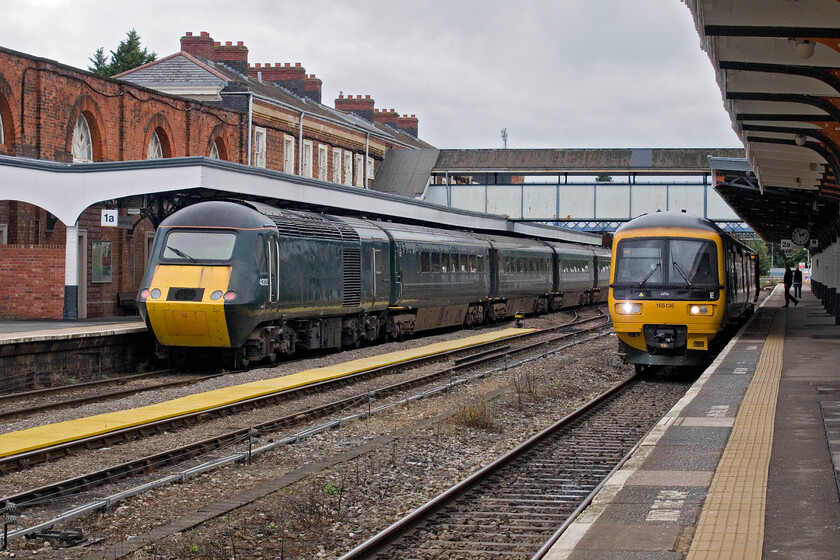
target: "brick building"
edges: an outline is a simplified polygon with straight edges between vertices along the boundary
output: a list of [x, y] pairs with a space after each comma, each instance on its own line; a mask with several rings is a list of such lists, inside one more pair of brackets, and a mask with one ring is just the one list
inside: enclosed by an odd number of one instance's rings
[[[203, 31], [198, 36], [188, 32], [181, 40], [181, 51], [110, 79], [52, 61], [0, 48], [0, 155], [68, 163], [109, 162], [191, 156], [203, 156], [364, 188], [369, 186], [387, 150], [431, 147], [417, 138], [417, 117], [377, 110], [370, 96], [339, 96], [332, 108], [321, 104], [321, 80], [298, 64], [249, 64], [247, 47], [241, 42], [220, 44]], [[0, 186], [0, 318], [77, 318], [120, 315], [119, 294], [137, 292], [157, 216], [143, 208], [143, 201], [109, 200], [86, 209], [75, 224], [64, 224], [41, 207], [19, 201], [15, 193], [28, 189], [26, 184]], [[66, 248], [73, 242], [73, 231], [78, 231], [78, 287], [68, 292]], [[102, 208], [118, 208], [122, 227], [101, 227]]]

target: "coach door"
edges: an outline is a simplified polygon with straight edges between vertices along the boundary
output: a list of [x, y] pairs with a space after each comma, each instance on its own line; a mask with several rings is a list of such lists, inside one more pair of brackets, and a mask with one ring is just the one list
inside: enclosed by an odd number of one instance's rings
[[269, 301], [276, 304], [279, 300], [279, 254], [278, 239], [275, 237], [271, 237], [268, 241], [268, 262], [269, 278]]

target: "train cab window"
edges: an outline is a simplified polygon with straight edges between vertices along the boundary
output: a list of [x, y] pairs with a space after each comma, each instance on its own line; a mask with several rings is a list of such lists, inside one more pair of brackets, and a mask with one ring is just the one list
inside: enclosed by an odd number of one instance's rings
[[678, 287], [690, 287], [694, 285], [712, 282], [717, 278], [716, 259], [716, 251], [714, 243], [710, 241], [694, 239], [671, 239], [641, 238], [622, 240], [617, 248], [615, 282], [641, 286], [649, 284]]
[[259, 235], [255, 240], [254, 253], [259, 273], [265, 275], [268, 271], [266, 248], [266, 242], [263, 235]]
[[180, 261], [188, 263], [196, 263], [204, 261], [226, 261], [231, 258], [236, 239], [236, 234], [232, 232], [220, 232], [173, 230], [167, 236], [163, 254], [164, 259], [172, 261]]
[[421, 252], [420, 259], [420, 268], [421, 272], [431, 272], [431, 260], [429, 252], [423, 251], [425, 252]]

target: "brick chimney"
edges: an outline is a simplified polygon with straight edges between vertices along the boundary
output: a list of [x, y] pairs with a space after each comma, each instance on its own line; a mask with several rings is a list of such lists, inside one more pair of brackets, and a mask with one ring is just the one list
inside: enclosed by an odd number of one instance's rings
[[313, 74], [304, 79], [304, 96], [309, 99], [313, 100], [317, 103], [321, 103], [322, 95], [322, 81]]
[[229, 40], [223, 45], [217, 41], [214, 46], [213, 60], [225, 64], [239, 73], [247, 75], [248, 71], [248, 49], [241, 40], [234, 45]]
[[180, 42], [182, 51], [194, 56], [202, 58], [209, 61], [213, 61], [214, 51], [214, 41], [207, 32], [202, 31], [199, 36], [193, 36], [193, 32], [186, 32], [185, 36], [181, 37]]
[[418, 136], [418, 127], [419, 121], [414, 114], [410, 115], [412, 116], [404, 115], [398, 118], [397, 123], [397, 128], [403, 132], [415, 138], [419, 137]]
[[344, 97], [341, 93], [335, 101], [335, 108], [338, 110], [351, 113], [361, 118], [370, 122], [374, 122], [374, 109], [375, 101], [368, 95], [362, 97], [362, 95]]
[[398, 129], [398, 123], [399, 113], [393, 109], [375, 109], [374, 114], [374, 121], [375, 123], [387, 125], [395, 129]]
[[299, 62], [293, 66], [289, 63], [263, 64], [258, 63], [248, 68], [248, 75], [253, 78], [261, 79], [263, 82], [270, 83], [283, 87], [299, 96], [303, 97], [305, 93], [305, 86], [306, 72]]

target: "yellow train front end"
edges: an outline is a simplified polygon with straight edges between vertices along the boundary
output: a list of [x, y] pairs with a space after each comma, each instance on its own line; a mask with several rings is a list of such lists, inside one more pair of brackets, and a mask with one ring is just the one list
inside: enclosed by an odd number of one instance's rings
[[720, 234], [712, 229], [680, 226], [685, 215], [656, 217], [646, 227], [624, 227], [616, 233], [613, 244], [609, 308], [622, 357], [640, 371], [648, 366], [686, 366], [707, 364], [712, 357], [721, 328], [726, 319], [726, 305], [724, 249]]
[[227, 348], [231, 346], [225, 310], [225, 297], [230, 280], [231, 266], [186, 266], [159, 264], [154, 270], [147, 289], [141, 296], [144, 314], [150, 328], [162, 345], [172, 347], [212, 347]]

